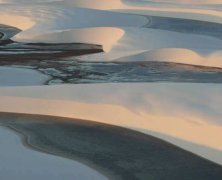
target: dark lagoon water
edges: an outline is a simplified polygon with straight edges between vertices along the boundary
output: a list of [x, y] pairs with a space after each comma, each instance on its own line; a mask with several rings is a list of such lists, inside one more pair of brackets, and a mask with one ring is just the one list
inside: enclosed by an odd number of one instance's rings
[[[180, 64], [173, 63], [155, 62], [132, 62], [122, 63], [118, 62], [108, 63], [107, 62], [101, 63], [77, 62], [75, 62], [67, 67], [60, 68], [62, 74], [67, 75], [64, 81], [68, 83], [87, 83], [120, 82], [184, 82], [207, 83], [222, 83], [222, 69], [217, 68], [196, 66]], [[45, 72], [50, 75], [50, 72]]]
[[201, 83], [222, 83], [222, 69], [220, 68], [197, 66], [164, 62], [104, 62], [94, 63], [90, 62], [68, 61], [62, 61], [60, 60], [56, 61], [52, 60], [52, 61], [45, 60], [38, 62], [34, 60], [27, 62], [8, 63], [0, 62], [0, 65], [14, 67], [19, 67], [37, 70], [46, 75], [51, 76], [51, 79], [44, 84], [61, 84], [66, 83], [70, 84], [89, 83], [110, 83], [139, 82], [178, 82]]

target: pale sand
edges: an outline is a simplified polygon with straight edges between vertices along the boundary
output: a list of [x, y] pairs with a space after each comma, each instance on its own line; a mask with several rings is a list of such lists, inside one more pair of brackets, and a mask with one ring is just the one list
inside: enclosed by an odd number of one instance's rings
[[[169, 5], [158, 3], [154, 5], [149, 2], [122, 1], [118, 0], [111, 3], [106, 1], [102, 2], [101, 0], [85, 1], [76, 0], [74, 1], [66, 0], [59, 2], [37, 3], [32, 1], [28, 4], [23, 4], [19, 6], [17, 1], [9, 5], [2, 5], [0, 8], [0, 23], [17, 27], [23, 31], [14, 36], [12, 40], [23, 42], [31, 42], [35, 43], [44, 42], [52, 43], [77, 42], [99, 44], [103, 46], [105, 53], [101, 53], [97, 56], [86, 56], [80, 60], [103, 61], [115, 61], [128, 56], [140, 54], [139, 59], [142, 57], [143, 61], [150, 60], [166, 61], [200, 65], [221, 67], [221, 48], [222, 41], [211, 37], [179, 33], [174, 32], [155, 30], [143, 28], [152, 23], [149, 18], [145, 18], [150, 15], [179, 18], [183, 19], [200, 20], [206, 23], [213, 22], [221, 24], [222, 17], [221, 8], [211, 7], [209, 0], [203, 4], [195, 3], [185, 7], [180, 1], [171, 6]], [[138, 55], [133, 57], [138, 61]], [[172, 51], [176, 52], [172, 55]], [[24, 0], [23, 3], [27, 2]]]
[[221, 116], [221, 100], [220, 96], [222, 87], [218, 84], [190, 84], [158, 83], [154, 84], [150, 83], [146, 84], [140, 83], [135, 84], [109, 84], [79, 85], [66, 85], [56, 86], [34, 87], [1, 88], [0, 91], [1, 98], [0, 111], [7, 112], [14, 112], [36, 114], [41, 114], [92, 120], [93, 121], [125, 127], [143, 132], [147, 134], [151, 134], [208, 159], [217, 163], [222, 164], [222, 158], [221, 154], [222, 148], [222, 143], [220, 139], [222, 130], [220, 118]]

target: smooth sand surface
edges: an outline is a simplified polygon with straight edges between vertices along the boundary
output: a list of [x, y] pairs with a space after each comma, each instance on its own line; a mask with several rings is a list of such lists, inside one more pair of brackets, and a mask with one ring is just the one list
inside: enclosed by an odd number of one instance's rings
[[[195, 155], [154, 137], [123, 128], [87, 121], [59, 117], [6, 113], [0, 113], [0, 122], [3, 126], [7, 126], [18, 133], [22, 134], [24, 143], [27, 147], [52, 154], [80, 161], [106, 174], [111, 179], [145, 180], [149, 179], [156, 180], [162, 179], [177, 180], [179, 179], [184, 180], [192, 179], [199, 180], [218, 180], [222, 178], [222, 167], [209, 161], [203, 159]], [[20, 142], [17, 136], [8, 131], [0, 129], [1, 136], [0, 141], [3, 153], [1, 153], [0, 158], [2, 159], [1, 155], [13, 153], [13, 159], [12, 160], [6, 156], [2, 157], [7, 161], [5, 168], [16, 168], [17, 164], [11, 165], [18, 155], [22, 160], [23, 166], [17, 168], [18, 173], [24, 167], [27, 160], [29, 165], [26, 170], [31, 169], [30, 173], [24, 172], [32, 178], [33, 172], [40, 170], [36, 163], [40, 163], [43, 157], [45, 162], [47, 157], [47, 162], [39, 168], [48, 167], [47, 172], [42, 171], [42, 180], [55, 174], [49, 169], [59, 168], [56, 173], [66, 170], [65, 172], [73, 168], [72, 161], [68, 168], [60, 162], [59, 166], [56, 162], [61, 161], [61, 158], [52, 157], [56, 161], [51, 165], [51, 155], [41, 154], [31, 150], [25, 149], [25, 156], [20, 156], [20, 149], [25, 147], [17, 147]], [[77, 167], [74, 166], [73, 172], [69, 174], [72, 179], [87, 179], [90, 175], [90, 179], [102, 179], [91, 175], [89, 170], [82, 168], [78, 165]], [[15, 142], [10, 139], [15, 136], [17, 141]], [[4, 171], [2, 175], [0, 172], [0, 177], [4, 175], [8, 171]], [[6, 133], [8, 141], [4, 141]], [[36, 154], [40, 156], [36, 161]], [[35, 161], [35, 168], [32, 166]], [[14, 152], [15, 147], [17, 153]], [[75, 172], [79, 169], [79, 173]], [[29, 154], [33, 155], [30, 158]], [[61, 172], [60, 176], [64, 175]], [[63, 177], [66, 177], [66, 172]], [[13, 173], [11, 176], [17, 173]], [[78, 175], [78, 178], [74, 178]]]
[[[69, 43], [78, 42], [102, 45], [104, 52], [97, 55], [88, 55], [78, 60], [101, 61], [128, 61], [133, 59], [133, 61], [153, 61], [172, 62], [197, 65], [222, 67], [221, 59], [222, 55], [221, 50], [222, 42], [221, 38], [216, 37], [222, 33], [220, 28], [222, 17], [221, 8], [216, 2], [202, 1], [195, 2], [187, 1], [182, 2], [180, 1], [171, 1], [163, 2], [124, 0], [125, 1], [116, 0], [111, 2], [99, 0], [87, 1], [76, 0], [48, 1], [39, 1], [15, 0], [0, 6], [0, 23], [16, 27], [22, 30], [12, 38], [16, 41], [30, 43]], [[181, 31], [176, 33], [174, 28], [170, 28], [171, 21], [165, 23], [157, 18], [165, 18], [165, 22], [172, 18], [176, 19], [180, 22], [177, 25]], [[194, 32], [200, 30], [198, 26], [192, 26], [194, 25], [187, 20], [193, 21], [194, 20], [208, 28], [202, 28], [202, 31], [210, 31], [207, 33], [193, 33], [189, 31], [183, 30], [188, 28]], [[163, 28], [158, 29], [152, 25], [156, 23]], [[159, 16], [155, 19], [150, 16]], [[215, 27], [212, 23], [216, 24]]]
[[221, 154], [222, 148], [222, 143], [220, 139], [222, 130], [221, 125], [221, 92], [222, 86], [219, 84], [165, 83], [151, 83], [121, 84], [115, 84], [65, 85], [37, 87], [26, 87], [4, 88], [0, 89], [1, 100], [0, 111], [7, 112], [11, 112], [50, 115], [90, 120], [119, 126], [137, 130], [147, 134], [151, 134], [185, 149], [222, 165], [222, 158]]

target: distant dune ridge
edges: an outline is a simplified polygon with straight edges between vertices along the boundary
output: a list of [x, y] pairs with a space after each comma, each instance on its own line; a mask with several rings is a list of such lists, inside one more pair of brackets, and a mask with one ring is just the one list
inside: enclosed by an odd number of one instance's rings
[[189, 4], [220, 4], [222, 3], [221, 0], [194, 0], [196, 1], [190, 0], [145, 0], [143, 1], [152, 2], [167, 3], [174, 3]]
[[[182, 66], [176, 70], [183, 72], [190, 68], [198, 75], [204, 78], [211, 74], [221, 82], [222, 64], [222, 2], [218, 0], [199, 0], [195, 1], [187, 0], [61, 0], [0, 0], [0, 59], [3, 66], [16, 61], [18, 67], [1, 67], [0, 72], [0, 86], [21, 85], [34, 85], [29, 87], [0, 87], [0, 111], [4, 112], [46, 115], [74, 118], [114, 125], [130, 129], [154, 136], [216, 163], [222, 166], [222, 143], [221, 138], [222, 126], [222, 84], [214, 84], [208, 80], [206, 84], [180, 83], [172, 83], [175, 77], [179, 75], [185, 75], [174, 71], [170, 71], [173, 75], [170, 83], [138, 83], [90, 84], [47, 86], [33, 86], [46, 83], [50, 80], [50, 73], [61, 78], [54, 81], [65, 83], [69, 76], [76, 83], [75, 78], [81, 78], [88, 73], [92, 81], [102, 73], [98, 70], [91, 74], [93, 70], [92, 66], [77, 63], [85, 61], [89, 64], [93, 62], [112, 63], [114, 67], [116, 62], [138, 62], [141, 69], [148, 64], [141, 62], [174, 62], [166, 64], [173, 69], [174, 63], [178, 63]], [[153, 73], [162, 75], [159, 81], [163, 80], [162, 69], [154, 69]], [[31, 51], [35, 54], [31, 59], [29, 55], [24, 57], [22, 53]], [[69, 49], [82, 50], [88, 50], [81, 53], [74, 52], [70, 53]], [[52, 66], [64, 66], [64, 73]], [[113, 68], [109, 68], [103, 76], [111, 74]], [[190, 80], [194, 77], [187, 72], [186, 78]], [[131, 66], [124, 71], [134, 73]], [[183, 68], [183, 64], [196, 65]], [[112, 77], [114, 82], [118, 82], [118, 77]], [[198, 69], [202, 72], [206, 70], [205, 74], [198, 74]], [[69, 51], [62, 52], [65, 46]], [[76, 63], [75, 67], [68, 63]], [[48, 65], [49, 60], [54, 63]], [[33, 68], [25, 70], [21, 67], [26, 68]], [[19, 63], [25, 59], [25, 63]], [[85, 74], [81, 74], [84, 70]]]
[[[130, 60], [133, 55], [133, 61], [164, 61], [198, 65], [222, 67], [221, 58], [222, 58], [220, 48], [222, 44], [222, 38], [217, 36], [222, 33], [220, 25], [222, 21], [221, 1], [217, 0], [209, 1], [201, 0], [197, 1], [183, 0], [170, 0], [164, 1], [160, 0], [156, 1], [141, 0], [137, 1], [133, 0], [57, 0], [39, 1], [16, 0], [3, 0], [0, 9], [0, 24], [4, 24], [19, 28], [23, 31], [13, 37], [13, 40], [23, 42], [67, 43], [76, 42], [95, 44], [102, 45], [105, 52], [97, 55], [92, 55], [80, 58], [80, 60], [102, 61], [126, 61]], [[216, 23], [216, 28], [206, 30], [209, 32], [203, 34], [204, 28], [200, 29], [192, 30], [192, 25], [189, 25], [189, 21], [183, 22], [183, 19], [195, 20], [199, 23]], [[168, 18], [181, 18], [182, 27], [191, 30], [187, 31], [178, 30], [176, 33], [174, 28], [166, 28], [173, 22]], [[160, 16], [167, 19], [159, 21], [151, 16]], [[157, 28], [153, 23], [160, 23]]]

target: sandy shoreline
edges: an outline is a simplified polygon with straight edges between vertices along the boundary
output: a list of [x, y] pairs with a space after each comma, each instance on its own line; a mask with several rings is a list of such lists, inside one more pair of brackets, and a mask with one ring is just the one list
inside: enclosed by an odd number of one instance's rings
[[73, 119], [47, 116], [5, 113], [0, 113], [0, 122], [3, 126], [7, 126], [26, 136], [26, 145], [38, 150], [80, 161], [96, 169], [114, 179], [160, 179], [164, 177], [166, 179], [187, 179], [188, 177], [191, 179], [218, 179], [222, 178], [222, 167], [218, 165], [192, 154], [175, 146], [153, 137], [119, 127], [92, 122]]
[[[43, 179], [48, 179], [61, 180], [61, 179], [68, 180], [73, 179], [96, 180], [109, 180], [97, 171], [77, 161], [69, 160], [71, 159], [56, 156], [52, 154], [48, 154], [28, 148], [27, 147], [23, 141], [21, 141], [21, 134], [16, 133], [12, 131], [8, 128], [0, 126], [0, 145], [1, 143], [0, 156], [1, 162], [5, 163], [0, 163], [0, 179], [10, 180], [13, 179], [19, 180], [30, 179], [34, 180]], [[20, 166], [17, 165], [19, 161]]]
[[[24, 87], [8, 88], [0, 88], [1, 99], [0, 110], [4, 112], [50, 115], [62, 117], [67, 117], [93, 121], [108, 124], [115, 125], [139, 131], [157, 137], [219, 164], [222, 164], [222, 158], [221, 153], [214, 152], [221, 152], [221, 141], [217, 138], [221, 136], [220, 116], [221, 103], [220, 99], [221, 87], [219, 84], [215, 85], [201, 84], [188, 84], [160, 83], [148, 84], [139, 83], [135, 84], [116, 84], [72, 85]], [[200, 108], [204, 105], [204, 109]], [[156, 132], [157, 134], [151, 133]]]

